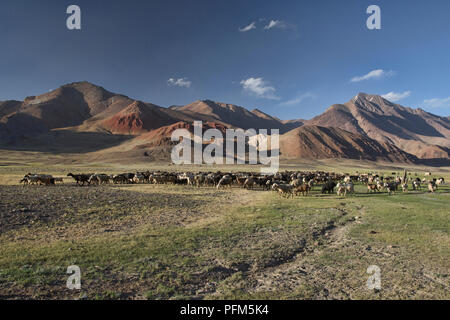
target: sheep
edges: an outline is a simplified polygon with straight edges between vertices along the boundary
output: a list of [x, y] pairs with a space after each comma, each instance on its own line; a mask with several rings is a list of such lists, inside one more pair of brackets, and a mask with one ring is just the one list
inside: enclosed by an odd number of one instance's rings
[[322, 194], [329, 193], [327, 194], [332, 194], [334, 192], [334, 188], [335, 188], [337, 184], [334, 181], [330, 180], [324, 184], [322, 188]]
[[291, 185], [296, 188], [300, 186], [304, 183], [304, 181], [299, 179], [295, 179], [291, 181], [290, 184]]
[[229, 175], [224, 175], [220, 180], [218, 184], [217, 185], [217, 189], [221, 189], [219, 188], [227, 186], [231, 188], [231, 185], [233, 181], [232, 177]]
[[432, 193], [434, 193], [436, 190], [436, 184], [432, 181], [431, 180], [428, 184], [428, 190]]
[[33, 174], [29, 173], [19, 182], [24, 184], [23, 185], [23, 186], [30, 185], [44, 185], [48, 186], [51, 185], [55, 185], [55, 179], [54, 177], [50, 175], [38, 174]]
[[384, 187], [387, 191], [388, 195], [390, 195], [396, 191], [397, 190], [397, 186], [398, 186], [396, 182], [392, 182], [390, 183], [386, 183], [385, 182]]
[[408, 190], [408, 184], [406, 183], [404, 183], [400, 186], [402, 186], [402, 190], [403, 192], [407, 192]]
[[165, 183], [167, 183], [176, 184], [177, 180], [177, 177], [176, 176], [171, 174], [172, 175], [166, 175], [165, 178]]
[[262, 188], [264, 188], [264, 184], [265, 186], [266, 179], [265, 179], [261, 177], [252, 177], [254, 181], [253, 184], [254, 187], [258, 187], [258, 186]]
[[184, 173], [179, 175], [178, 176], [178, 180], [181, 181], [186, 181], [186, 184], [189, 185], [193, 185], [194, 181], [194, 175], [190, 173]]
[[[211, 173], [209, 174], [205, 177], [204, 185], [205, 184], [207, 186], [215, 186], [216, 184], [216, 175], [212, 173]], [[220, 179], [219, 180], [220, 182]]]
[[385, 185], [386, 184], [382, 183], [382, 181], [377, 181], [376, 188], [377, 186], [378, 191], [382, 191], [385, 189]]
[[55, 185], [55, 179], [53, 177], [47, 176], [38, 176], [38, 183], [41, 185], [47, 185], [45, 186]]
[[194, 182], [197, 187], [200, 187], [205, 181], [205, 176], [202, 174], [196, 174], [198, 175], [194, 176]]
[[19, 182], [23, 183], [24, 188], [27, 185], [37, 185], [39, 183], [39, 179], [38, 176], [35, 176], [27, 175]]
[[70, 173], [66, 176], [71, 177], [75, 180], [77, 185], [82, 185], [84, 186], [86, 184], [90, 185], [89, 178], [90, 180], [91, 175], [85, 174], [79, 174], [75, 175], [71, 173]]
[[343, 184], [338, 183], [337, 187], [336, 185], [337, 190], [337, 194], [338, 196], [342, 196], [342, 195], [346, 196], [347, 190], [345, 185]]
[[100, 182], [100, 184], [109, 184], [110, 180], [110, 177], [108, 175], [104, 174], [100, 174], [99, 176], [98, 174], [98, 178]]
[[308, 196], [308, 194], [311, 189], [309, 185], [308, 184], [304, 184], [299, 186], [294, 190], [295, 195], [297, 195], [297, 197], [300, 193], [304, 196]]
[[273, 182], [272, 183], [272, 179], [267, 179], [265, 183], [264, 189], [267, 191], [269, 191], [271, 187]]
[[144, 183], [145, 181], [145, 176], [139, 173], [136, 173], [134, 177], [133, 178], [133, 182], [136, 183]]
[[378, 185], [374, 184], [367, 184], [368, 193], [373, 192], [378, 192], [379, 190], [379, 189]]
[[347, 183], [346, 182], [345, 188], [346, 186], [346, 193], [355, 194], [354, 188], [354, 184], [351, 180]]
[[288, 197], [293, 197], [294, 193], [293, 194], [294, 188], [292, 185], [286, 184], [280, 184], [274, 183], [273, 187], [272, 185], [273, 190], [277, 191], [279, 195], [285, 197], [290, 198]]
[[159, 175], [155, 175], [153, 178], [153, 184], [165, 184], [167, 182], [167, 178], [165, 176]]
[[102, 185], [103, 184], [108, 184], [110, 180], [110, 178], [108, 175], [104, 174], [93, 174], [89, 179], [89, 183], [92, 184]]
[[412, 182], [412, 186], [413, 190], [417, 190], [420, 191], [421, 189], [421, 182], [419, 178], [418, 178]]
[[112, 180], [114, 184], [119, 184], [117, 183], [123, 184], [128, 182], [128, 180], [125, 176], [121, 175], [116, 175], [112, 177]]
[[95, 175], [92, 175], [89, 179], [89, 185], [98, 184], [99, 186], [100, 182], [97, 176], [97, 175], [93, 174]]
[[237, 176], [236, 175], [235, 180], [238, 186], [244, 186], [245, 181], [246, 183], [247, 177], [245, 176]]
[[243, 185], [244, 188], [249, 189], [253, 189], [254, 185], [255, 185], [255, 181], [253, 177], [250, 177], [246, 179]]

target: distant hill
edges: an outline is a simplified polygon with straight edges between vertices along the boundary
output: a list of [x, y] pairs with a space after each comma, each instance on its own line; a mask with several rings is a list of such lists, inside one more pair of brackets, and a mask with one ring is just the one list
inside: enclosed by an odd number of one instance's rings
[[396, 162], [413, 162], [418, 161], [416, 157], [403, 151], [395, 146], [385, 142], [379, 142], [359, 133], [351, 133], [342, 129], [327, 127], [314, 126], [306, 125], [289, 132], [280, 137], [280, 148], [282, 156], [286, 158], [318, 159], [331, 158], [365, 159], [368, 160], [380, 160]]
[[281, 120], [258, 109], [249, 110], [236, 105], [205, 100], [199, 100], [187, 105], [165, 108], [146, 102], [138, 101], [123, 95], [114, 93], [88, 82], [75, 82], [38, 96], [31, 96], [22, 101], [0, 101], [0, 147], [18, 150], [32, 150], [50, 152], [72, 152], [80, 153], [93, 151], [101, 159], [101, 153], [128, 152], [130, 157], [144, 153], [156, 158], [168, 158], [174, 142], [170, 141], [170, 134], [178, 128], [192, 129], [193, 121], [203, 121], [205, 128], [216, 128], [224, 132], [227, 128], [258, 129], [280, 129], [281, 157], [318, 159], [323, 158], [380, 159], [396, 162], [413, 162], [419, 159], [450, 159], [450, 117], [440, 117], [419, 109], [411, 109], [388, 101], [379, 96], [360, 93], [347, 103], [333, 105], [322, 114], [310, 120], [297, 119], [291, 120]]
[[329, 127], [337, 127], [351, 132], [364, 134], [378, 141], [391, 143], [405, 151], [423, 158], [433, 157], [446, 158], [450, 156], [447, 150], [450, 146], [450, 122], [447, 118], [437, 116], [419, 109], [407, 108], [384, 99], [380, 96], [361, 93], [346, 103], [334, 105], [322, 114], [306, 122], [307, 125], [315, 125]]
[[197, 118], [199, 120], [222, 123], [235, 128], [250, 129], [279, 129], [280, 133], [284, 133], [292, 129], [293, 125], [287, 125], [282, 121], [263, 112], [257, 109], [250, 111], [242, 107], [231, 104], [216, 102], [209, 100], [199, 100], [185, 106], [174, 106], [170, 109], [181, 112], [193, 118]]

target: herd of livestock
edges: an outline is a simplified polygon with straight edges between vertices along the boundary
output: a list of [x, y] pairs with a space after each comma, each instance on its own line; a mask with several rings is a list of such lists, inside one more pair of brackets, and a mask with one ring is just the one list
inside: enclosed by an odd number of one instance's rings
[[[250, 189], [274, 190], [284, 197], [291, 197], [299, 195], [307, 196], [315, 185], [320, 185], [322, 194], [331, 194], [336, 192], [338, 196], [344, 196], [355, 193], [354, 187], [356, 183], [366, 185], [368, 193], [386, 192], [390, 194], [400, 190], [406, 193], [411, 187], [411, 190], [421, 190], [422, 186], [426, 186], [428, 191], [435, 192], [438, 186], [445, 184], [444, 178], [432, 179], [413, 177], [405, 172], [402, 177], [395, 173], [386, 177], [375, 173], [351, 175], [318, 171], [312, 172], [287, 171], [273, 175], [267, 175], [244, 172], [236, 173], [208, 172], [192, 173], [193, 172], [175, 173], [158, 171], [154, 172], [146, 171], [147, 172], [125, 173], [115, 175], [99, 174], [74, 174], [70, 173], [66, 176], [71, 178], [80, 186], [116, 184], [173, 184], [186, 185], [198, 187], [205, 186], [219, 188], [230, 188], [234, 186]], [[50, 175], [28, 173], [20, 182], [24, 185], [41, 185], [50, 186], [65, 180], [61, 178], [57, 178]]]

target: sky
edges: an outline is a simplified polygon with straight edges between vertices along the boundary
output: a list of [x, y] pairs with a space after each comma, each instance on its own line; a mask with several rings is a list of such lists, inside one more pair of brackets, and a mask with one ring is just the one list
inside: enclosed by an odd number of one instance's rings
[[[392, 101], [413, 108], [419, 107], [434, 114], [449, 116], [450, 104], [450, 1], [376, 0], [304, 0], [146, 0], [111, 1], [99, 0], [1, 0], [0, 8], [0, 100], [22, 100], [27, 96], [41, 94], [67, 83], [79, 81], [89, 81], [110, 91], [162, 106], [184, 105], [199, 99], [207, 99], [239, 105], [251, 109], [256, 108], [282, 119], [308, 119], [323, 112], [332, 104], [347, 102], [359, 92], [382, 95]], [[69, 30], [66, 25], [68, 5], [78, 5], [81, 10], [81, 30]], [[381, 30], [369, 30], [366, 23], [370, 15], [365, 12], [370, 5], [378, 5], [381, 10]]]

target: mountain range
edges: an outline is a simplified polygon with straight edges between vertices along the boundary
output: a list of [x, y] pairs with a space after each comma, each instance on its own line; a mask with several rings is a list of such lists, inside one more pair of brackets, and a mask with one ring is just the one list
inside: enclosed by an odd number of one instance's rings
[[227, 128], [257, 129], [280, 129], [280, 151], [283, 158], [302, 159], [344, 158], [398, 162], [418, 162], [422, 159], [450, 159], [450, 118], [431, 114], [421, 109], [414, 109], [395, 104], [379, 96], [360, 93], [346, 103], [333, 105], [320, 115], [311, 119], [280, 120], [257, 109], [251, 110], [236, 105], [205, 100], [199, 100], [184, 106], [173, 106], [166, 108], [133, 99], [124, 95], [113, 93], [88, 82], [79, 82], [65, 85], [53, 91], [37, 96], [31, 96], [22, 101], [0, 101], [0, 145], [2, 149], [89, 153], [98, 159], [116, 154], [127, 154], [131, 160], [142, 156], [168, 160], [172, 144], [170, 134], [178, 128], [186, 128], [192, 131], [192, 122], [198, 120], [203, 121], [205, 128], [217, 128], [223, 131]]

